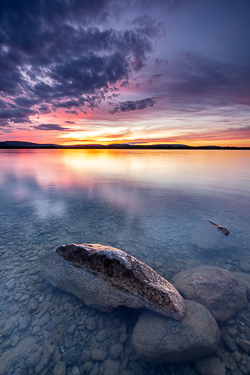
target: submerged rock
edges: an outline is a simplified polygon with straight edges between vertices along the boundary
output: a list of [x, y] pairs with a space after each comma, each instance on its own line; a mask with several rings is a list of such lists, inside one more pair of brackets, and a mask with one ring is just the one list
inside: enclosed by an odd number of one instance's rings
[[245, 272], [233, 272], [233, 274], [237, 277], [239, 281], [245, 285], [246, 285], [247, 289], [247, 297], [249, 301], [250, 299], [250, 274]]
[[20, 368], [24, 367], [26, 359], [30, 357], [35, 353], [37, 352], [39, 348], [35, 341], [35, 339], [31, 337], [27, 337], [22, 341], [14, 348], [7, 349], [7, 350], [0, 355], [0, 375], [11, 375], [16, 372], [15, 371], [16, 368]]
[[201, 266], [178, 272], [180, 273], [175, 274], [173, 278], [175, 286], [178, 289], [185, 299], [193, 300], [205, 306], [211, 313], [217, 321], [226, 321], [238, 311], [246, 306], [248, 302], [247, 300], [246, 293], [247, 289], [245, 285], [238, 280], [233, 273], [223, 268], [212, 266]]
[[219, 358], [211, 356], [211, 357], [204, 358], [196, 361], [195, 363], [195, 367], [199, 373], [201, 375], [224, 375], [226, 374], [225, 365], [223, 362], [221, 362]]
[[205, 307], [192, 301], [185, 301], [187, 310], [184, 319], [179, 322], [155, 313], [147, 311], [141, 315], [133, 331], [132, 343], [138, 355], [144, 360], [154, 363], [176, 363], [190, 361], [210, 355], [215, 351], [220, 340], [220, 331], [214, 318]]
[[56, 251], [43, 257], [41, 262], [43, 275], [53, 285], [63, 290], [74, 294], [88, 306], [96, 308], [106, 312], [110, 312], [115, 308], [122, 305], [133, 308], [145, 307], [151, 310], [180, 321], [185, 316], [185, 302], [176, 289], [167, 281], [151, 268], [142, 262], [130, 255], [116, 248], [94, 244], [82, 244], [80, 245], [70, 244], [68, 245], [59, 247]]

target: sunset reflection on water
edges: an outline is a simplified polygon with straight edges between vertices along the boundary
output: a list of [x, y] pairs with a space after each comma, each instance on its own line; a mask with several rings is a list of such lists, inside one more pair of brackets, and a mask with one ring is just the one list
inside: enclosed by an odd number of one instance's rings
[[185, 186], [187, 190], [220, 190], [231, 188], [244, 194], [249, 190], [249, 175], [245, 172], [250, 169], [250, 151], [202, 150], [102, 150], [1, 150], [0, 184], [4, 185], [6, 176], [11, 175], [18, 179], [24, 177], [33, 179], [42, 189], [51, 188], [59, 190], [69, 187], [80, 186], [90, 187], [94, 185], [110, 181], [121, 181], [151, 188], [155, 186], [181, 189]]

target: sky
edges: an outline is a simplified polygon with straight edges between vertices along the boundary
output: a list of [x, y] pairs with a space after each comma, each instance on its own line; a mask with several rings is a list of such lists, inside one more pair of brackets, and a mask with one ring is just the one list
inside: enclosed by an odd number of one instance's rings
[[250, 146], [250, 0], [59, 0], [0, 0], [0, 141], [13, 140], [67, 145], [78, 144], [111, 144], [115, 143], [144, 144], [170, 144], [236, 146]]

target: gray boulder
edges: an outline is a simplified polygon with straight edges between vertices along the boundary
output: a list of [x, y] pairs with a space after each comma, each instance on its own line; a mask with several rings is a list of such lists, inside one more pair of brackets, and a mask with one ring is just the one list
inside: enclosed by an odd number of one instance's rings
[[44, 256], [41, 261], [42, 271], [45, 278], [53, 285], [67, 292], [72, 293], [80, 299], [88, 306], [96, 308], [106, 312], [110, 312], [115, 308], [122, 305], [134, 308], [146, 307], [146, 308], [177, 320], [181, 320], [185, 314], [185, 302], [176, 289], [167, 281], [151, 268], [142, 262], [130, 255], [116, 248], [94, 244], [84, 244], [80, 245], [70, 244], [59, 248], [51, 254]]
[[247, 289], [245, 285], [238, 280], [233, 273], [223, 268], [212, 266], [200, 266], [176, 273], [173, 278], [175, 287], [178, 289], [185, 299], [193, 300], [205, 306], [211, 313], [218, 322], [226, 321], [238, 311], [246, 306], [248, 302], [246, 294]]
[[176, 321], [146, 310], [140, 317], [133, 331], [132, 343], [138, 355], [144, 360], [154, 363], [174, 363], [190, 361], [212, 354], [216, 349], [220, 340], [220, 331], [214, 318], [204, 306], [191, 301], [185, 301], [187, 310], [183, 321]]

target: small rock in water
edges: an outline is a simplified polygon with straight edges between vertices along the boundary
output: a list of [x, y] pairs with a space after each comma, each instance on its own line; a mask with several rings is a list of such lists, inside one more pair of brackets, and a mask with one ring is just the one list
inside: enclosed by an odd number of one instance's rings
[[237, 343], [247, 354], [250, 354], [250, 341], [241, 339], [239, 339], [238, 338]]
[[20, 310], [19, 309], [18, 305], [14, 305], [9, 308], [9, 311], [11, 314], [12, 315], [18, 314], [16, 313]]
[[226, 263], [222, 265], [222, 268], [224, 268], [228, 270], [229, 272], [232, 268], [232, 264], [230, 264]]
[[66, 367], [64, 362], [62, 361], [58, 361], [56, 364], [56, 365], [53, 371], [53, 375], [65, 375], [66, 373]]
[[28, 369], [32, 368], [39, 362], [41, 358], [41, 354], [37, 353], [27, 358], [26, 362], [26, 366]]
[[25, 363], [26, 359], [27, 359], [32, 356], [32, 354], [38, 350], [38, 346], [35, 341], [34, 338], [29, 337], [27, 338], [26, 338], [13, 348], [7, 350], [0, 355], [0, 374], [3, 375], [11, 375], [14, 373], [14, 369], [17, 367], [21, 368]]
[[43, 347], [43, 353], [40, 361], [39, 362], [35, 367], [35, 372], [38, 373], [42, 371], [47, 365], [49, 361], [55, 350], [51, 345], [49, 341], [45, 341]]
[[80, 371], [78, 367], [78, 366], [75, 365], [72, 369], [70, 373], [70, 375], [81, 375]]
[[120, 365], [118, 360], [113, 360], [109, 359], [104, 362], [104, 375], [115, 375], [119, 374], [119, 369]]
[[232, 339], [228, 338], [230, 339], [226, 341], [225, 344], [225, 345], [227, 348], [228, 349], [233, 352], [238, 350], [238, 346], [235, 340], [236, 339]]
[[110, 355], [111, 359], [118, 359], [120, 355], [123, 350], [123, 345], [121, 344], [115, 344], [111, 346], [110, 351]]
[[37, 310], [39, 302], [38, 304], [38, 301], [34, 300], [31, 300], [29, 303], [28, 307], [28, 311], [31, 313], [35, 312]]
[[206, 358], [195, 361], [195, 367], [198, 371], [200, 375], [225, 375], [226, 372], [224, 363], [223, 363], [216, 357], [211, 356], [211, 357]]
[[86, 362], [82, 367], [83, 370], [87, 373], [89, 373], [93, 367], [93, 363], [91, 362]]
[[142, 262], [130, 255], [116, 248], [94, 244], [84, 244], [80, 245], [71, 244], [59, 247], [54, 253], [46, 255], [42, 259], [42, 271], [45, 278], [55, 286], [63, 290], [74, 294], [84, 302], [88, 306], [96, 308], [106, 312], [110, 312], [115, 308], [123, 305], [134, 308], [144, 307], [177, 320], [181, 320], [185, 315], [185, 302], [174, 286], [167, 281], [151, 268]]
[[238, 335], [238, 330], [234, 327], [229, 327], [227, 330], [228, 334], [233, 338], [236, 338]]
[[237, 279], [233, 273], [222, 268], [213, 266], [201, 266], [178, 272], [180, 273], [175, 274], [173, 278], [175, 286], [186, 299], [192, 300], [205, 306], [210, 311], [217, 321], [226, 321], [238, 311], [246, 306], [248, 302], [246, 295], [246, 286]]
[[100, 329], [102, 330], [98, 331], [96, 338], [96, 339], [98, 342], [102, 342], [107, 339], [108, 334], [107, 329]]
[[87, 319], [85, 323], [86, 328], [88, 331], [92, 331], [95, 330], [96, 326], [95, 320], [91, 317]]
[[67, 333], [71, 335], [75, 332], [76, 328], [76, 325], [74, 324], [68, 327], [70, 328], [67, 329]]
[[104, 361], [106, 358], [106, 354], [103, 350], [99, 349], [93, 349], [91, 352], [91, 356], [93, 361]]
[[140, 317], [134, 329], [132, 341], [137, 354], [144, 360], [154, 363], [174, 363], [190, 361], [210, 355], [215, 351], [220, 340], [220, 331], [214, 318], [205, 307], [192, 301], [186, 301], [187, 310], [186, 315], [183, 320], [179, 322], [149, 311], [145, 311]]
[[241, 269], [245, 272], [250, 272], [250, 263], [245, 261], [241, 261], [240, 264]]
[[15, 317], [13, 317], [6, 321], [4, 326], [3, 327], [0, 331], [0, 335], [5, 336], [10, 336], [13, 331], [15, 328], [17, 320]]

